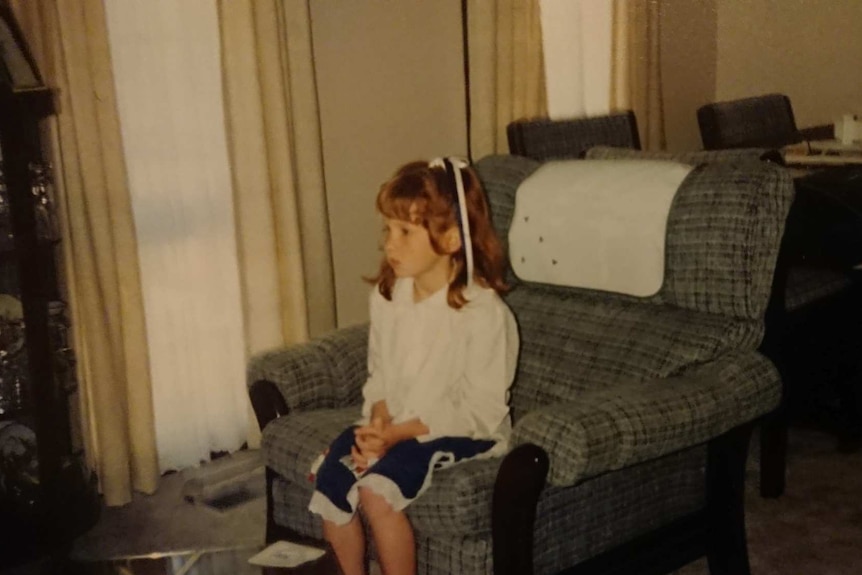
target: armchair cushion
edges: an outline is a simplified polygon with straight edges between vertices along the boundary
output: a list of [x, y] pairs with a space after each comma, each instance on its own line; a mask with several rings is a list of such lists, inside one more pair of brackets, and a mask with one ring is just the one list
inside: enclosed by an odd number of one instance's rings
[[532, 442], [547, 451], [550, 458], [549, 483], [556, 486], [567, 486], [604, 472], [622, 468], [707, 441], [774, 408], [778, 404], [781, 392], [777, 371], [767, 359], [754, 352], [733, 354], [690, 370], [676, 377], [640, 382], [631, 381], [594, 390], [566, 403], [553, 403], [532, 411], [519, 420], [513, 431], [513, 444]]

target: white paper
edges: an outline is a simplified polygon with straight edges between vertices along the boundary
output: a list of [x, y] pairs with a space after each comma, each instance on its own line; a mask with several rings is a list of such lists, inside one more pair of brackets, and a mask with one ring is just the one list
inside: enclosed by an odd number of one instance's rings
[[272, 567], [289, 568], [318, 559], [324, 555], [325, 551], [318, 548], [286, 541], [277, 541], [264, 549], [252, 557], [247, 561], [251, 564], [266, 567]]

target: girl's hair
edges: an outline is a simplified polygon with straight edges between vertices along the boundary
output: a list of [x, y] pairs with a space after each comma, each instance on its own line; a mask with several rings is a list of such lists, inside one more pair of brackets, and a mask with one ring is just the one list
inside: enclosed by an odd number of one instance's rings
[[[417, 161], [406, 164], [397, 171], [393, 177], [381, 186], [376, 202], [377, 211], [387, 218], [406, 221], [425, 227], [428, 231], [432, 249], [439, 254], [446, 253], [442, 244], [444, 233], [453, 227], [458, 227], [458, 205], [455, 184], [442, 166], [431, 166], [426, 162]], [[467, 206], [470, 233], [473, 249], [474, 281], [499, 293], [504, 293], [509, 290], [504, 280], [506, 262], [501, 244], [491, 224], [489, 208], [479, 178], [471, 167], [461, 169]], [[462, 247], [452, 255], [452, 261], [455, 269], [448, 288], [447, 301], [452, 308], [460, 309], [467, 301], [463, 293], [467, 281], [463, 240]], [[379, 291], [387, 300], [391, 300], [392, 289], [397, 276], [384, 255], [377, 276], [366, 280], [378, 284]]]

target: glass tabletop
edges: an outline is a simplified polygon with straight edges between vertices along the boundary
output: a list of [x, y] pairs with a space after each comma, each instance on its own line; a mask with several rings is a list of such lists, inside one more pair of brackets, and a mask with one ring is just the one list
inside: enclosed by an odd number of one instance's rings
[[340, 575], [340, 571], [332, 554], [328, 552], [319, 559], [295, 567], [287, 568], [262, 567], [251, 564], [247, 561], [265, 546], [251, 546], [239, 548], [200, 550], [178, 551], [139, 556], [115, 558], [103, 561], [73, 564], [70, 573], [74, 575], [279, 575]]

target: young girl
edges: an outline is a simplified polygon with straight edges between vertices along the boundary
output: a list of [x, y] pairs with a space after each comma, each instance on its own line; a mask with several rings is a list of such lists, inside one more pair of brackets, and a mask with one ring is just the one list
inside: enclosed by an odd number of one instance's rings
[[308, 508], [323, 517], [324, 535], [333, 548], [345, 575], [364, 575], [365, 535], [355, 510], [361, 509], [370, 527], [384, 575], [415, 573], [415, 541], [404, 508], [430, 486], [432, 471], [467, 459], [504, 453], [510, 429], [508, 391], [514, 376], [519, 342], [514, 317], [498, 294], [504, 291], [505, 260], [501, 245], [493, 230], [482, 188], [474, 171], [455, 159], [408, 163], [381, 187], [376, 204], [385, 221], [384, 257], [370, 299], [369, 376], [363, 390], [362, 420], [335, 439], [316, 471], [316, 488]]

